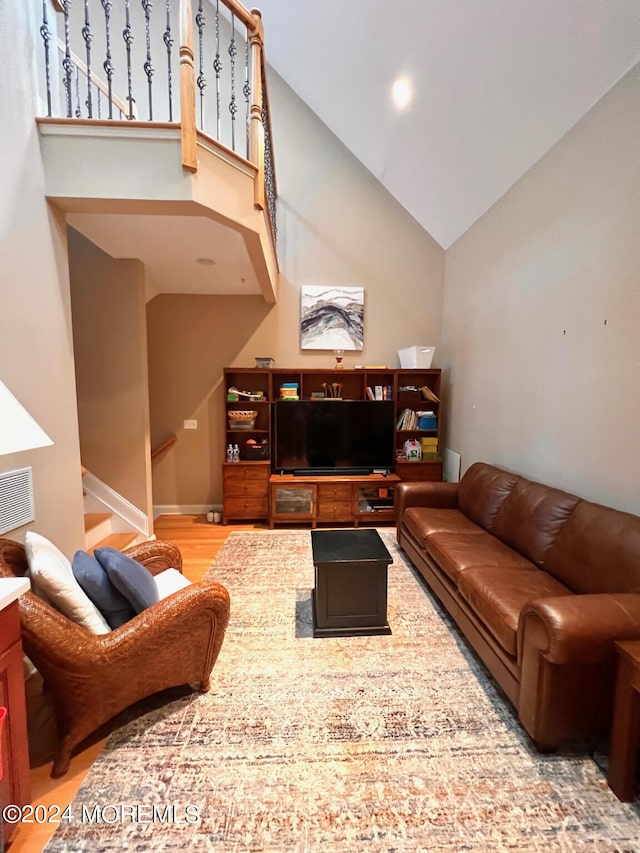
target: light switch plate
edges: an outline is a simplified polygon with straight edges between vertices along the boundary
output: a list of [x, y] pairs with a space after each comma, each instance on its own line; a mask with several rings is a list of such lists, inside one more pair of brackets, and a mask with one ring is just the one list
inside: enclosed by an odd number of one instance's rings
[[184, 429], [186, 430], [190, 429], [194, 430], [198, 428], [198, 423], [196, 419], [186, 419], [183, 423]]

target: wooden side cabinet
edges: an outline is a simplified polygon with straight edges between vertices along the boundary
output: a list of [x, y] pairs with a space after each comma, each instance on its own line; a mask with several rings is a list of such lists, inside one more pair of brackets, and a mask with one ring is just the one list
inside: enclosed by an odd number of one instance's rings
[[[29, 581], [22, 579], [3, 579], [0, 583], [0, 705], [7, 708], [7, 715], [3, 726], [1, 746], [3, 777], [0, 783], [0, 806], [11, 804], [23, 806], [29, 803], [31, 799], [28, 742], [23, 669], [23, 654], [21, 642], [19, 606], [16, 597], [29, 589]], [[6, 844], [15, 828], [14, 824], [3, 823], [3, 837]], [[12, 589], [7, 588], [4, 584], [12, 584]]]
[[223, 506], [222, 521], [225, 525], [229, 519], [267, 519], [269, 512], [268, 502], [269, 496], [269, 482], [270, 470], [268, 461], [253, 462], [249, 461], [236, 463], [223, 463]]

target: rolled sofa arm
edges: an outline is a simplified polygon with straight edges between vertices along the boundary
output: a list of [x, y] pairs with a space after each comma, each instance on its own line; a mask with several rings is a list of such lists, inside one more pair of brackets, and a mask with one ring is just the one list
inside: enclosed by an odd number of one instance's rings
[[437, 508], [448, 508], [455, 509], [458, 505], [458, 483], [453, 483], [418, 481], [406, 481], [398, 484], [395, 489], [395, 500], [396, 522], [399, 526], [405, 509], [412, 506], [417, 506]]
[[151, 540], [125, 549], [124, 553], [147, 568], [153, 576], [169, 568], [173, 568], [182, 573], [182, 557], [179, 549], [174, 543], [166, 540]]
[[518, 659], [523, 662], [526, 646], [533, 644], [549, 663], [559, 665], [589, 664], [600, 663], [614, 656], [613, 642], [619, 640], [640, 639], [640, 593], [621, 593], [617, 594], [598, 594], [570, 595], [534, 601], [524, 607], [520, 615], [518, 634]]

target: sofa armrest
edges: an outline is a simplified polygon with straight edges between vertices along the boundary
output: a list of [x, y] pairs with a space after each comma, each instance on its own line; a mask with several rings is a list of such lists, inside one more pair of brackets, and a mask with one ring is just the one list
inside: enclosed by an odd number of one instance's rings
[[151, 540], [128, 548], [123, 552], [129, 557], [145, 566], [153, 576], [169, 568], [173, 568], [182, 573], [182, 556], [177, 546], [172, 542], [164, 540]]
[[525, 607], [520, 615], [518, 635], [518, 659], [524, 660], [524, 646], [533, 644], [549, 663], [558, 665], [575, 664], [595, 664], [614, 657], [614, 640], [640, 639], [640, 593], [622, 593], [617, 594], [602, 594], [570, 595], [533, 601]]
[[405, 509], [412, 506], [417, 506], [437, 508], [448, 508], [455, 509], [458, 505], [458, 483], [431, 482], [421, 481], [405, 481], [398, 484], [395, 489], [395, 500], [396, 522], [400, 523]]

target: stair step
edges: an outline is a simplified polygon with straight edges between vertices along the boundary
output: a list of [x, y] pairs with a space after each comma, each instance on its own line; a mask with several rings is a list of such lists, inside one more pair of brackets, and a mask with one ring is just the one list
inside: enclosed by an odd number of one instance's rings
[[121, 551], [134, 544], [138, 538], [138, 534], [134, 532], [126, 532], [124, 533], [113, 533], [103, 539], [94, 545], [91, 549], [92, 552], [95, 548], [108, 547]]
[[109, 520], [112, 517], [110, 513], [84, 513], [84, 528], [86, 533], [92, 530], [104, 522]]

